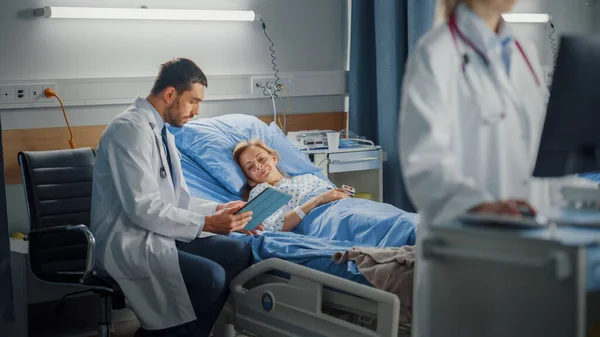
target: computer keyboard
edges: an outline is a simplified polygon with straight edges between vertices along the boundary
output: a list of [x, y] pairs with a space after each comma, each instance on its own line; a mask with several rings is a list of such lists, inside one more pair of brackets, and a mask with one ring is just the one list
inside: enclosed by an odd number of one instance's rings
[[470, 213], [459, 216], [457, 219], [462, 222], [472, 224], [491, 226], [499, 226], [519, 228], [538, 228], [547, 226], [547, 222], [544, 218], [536, 216], [530, 214], [519, 217], [503, 215], [480, 213]]

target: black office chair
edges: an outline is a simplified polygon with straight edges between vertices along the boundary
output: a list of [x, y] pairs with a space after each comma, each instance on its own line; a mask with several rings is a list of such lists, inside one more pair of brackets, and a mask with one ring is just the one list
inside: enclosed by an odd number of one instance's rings
[[34, 277], [43, 282], [66, 285], [79, 285], [85, 288], [84, 292], [93, 292], [101, 297], [101, 315], [98, 327], [98, 337], [110, 337], [111, 325], [111, 309], [125, 309], [125, 299], [118, 285], [108, 277], [98, 275], [94, 267], [94, 255], [95, 239], [88, 227], [90, 222], [92, 183], [95, 152], [91, 147], [72, 150], [36, 151], [26, 151], [18, 153], [18, 159], [21, 169], [31, 229], [26, 238], [29, 242], [29, 257], [30, 267]]

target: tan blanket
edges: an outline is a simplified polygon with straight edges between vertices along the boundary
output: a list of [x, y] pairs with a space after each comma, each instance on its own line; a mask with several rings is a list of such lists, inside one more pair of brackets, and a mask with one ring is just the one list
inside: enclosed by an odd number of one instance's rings
[[367, 280], [375, 287], [382, 290], [396, 294], [399, 298], [401, 303], [400, 316], [399, 324], [402, 329], [410, 328], [412, 320], [412, 309], [413, 281], [415, 257], [415, 246], [402, 246], [404, 247], [379, 248], [353, 247], [350, 251], [334, 253], [333, 259], [336, 263], [341, 264], [346, 263], [350, 260], [355, 262], [358, 269]]

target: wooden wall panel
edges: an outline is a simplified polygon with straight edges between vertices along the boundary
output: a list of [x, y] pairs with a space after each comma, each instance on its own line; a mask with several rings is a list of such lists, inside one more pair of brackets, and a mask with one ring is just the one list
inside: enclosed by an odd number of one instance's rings
[[[62, 149], [69, 149], [69, 133], [66, 127], [57, 128], [25, 129], [4, 130], [2, 134], [6, 184], [21, 184], [21, 173], [18, 163], [17, 156], [20, 151], [38, 151]], [[325, 113], [294, 114], [287, 116], [286, 131], [293, 131], [315, 129], [325, 129], [340, 130], [346, 128], [348, 115], [344, 112], [329, 112]], [[100, 137], [106, 126], [101, 124], [92, 126], [86, 126], [72, 127], [73, 136], [77, 147], [97, 147]], [[273, 121], [272, 115], [258, 117], [267, 124]]]
[[[5, 167], [5, 174], [6, 184], [21, 184], [21, 172], [18, 163], [17, 156], [20, 151], [40, 151], [62, 149], [69, 149], [69, 130], [65, 127], [63, 128], [24, 129], [6, 130], [2, 131], [3, 145], [3, 151]], [[73, 137], [77, 147], [91, 147], [96, 148], [102, 133], [106, 126], [104, 125], [98, 125], [94, 126], [88, 126], [72, 127]]]
[[[305, 130], [320, 129], [325, 130], [325, 129], [338, 131], [346, 128], [347, 122], [347, 114], [344, 112], [334, 112], [330, 113], [318, 113], [302, 114], [288, 115], [286, 122], [286, 131], [294, 131]], [[258, 116], [261, 120], [268, 124], [273, 121], [273, 115], [268, 116]], [[284, 117], [280, 117], [282, 123]]]

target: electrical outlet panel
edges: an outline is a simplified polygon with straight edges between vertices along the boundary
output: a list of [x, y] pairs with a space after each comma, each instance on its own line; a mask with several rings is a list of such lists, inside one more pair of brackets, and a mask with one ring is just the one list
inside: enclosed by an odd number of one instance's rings
[[10, 102], [14, 101], [14, 88], [12, 87], [0, 87], [0, 103]]
[[56, 98], [51, 97], [47, 98], [44, 94], [44, 89], [49, 88], [55, 90], [55, 84], [25, 84], [21, 85], [0, 85], [0, 104], [31, 103], [44, 102], [51, 101]]
[[45, 98], [44, 93], [45, 86], [33, 86], [29, 88], [29, 95], [30, 93], [29, 100], [32, 101], [37, 101], [38, 99]]
[[19, 87], [15, 87], [15, 91], [14, 100], [17, 101], [21, 102], [22, 101], [29, 101], [30, 98], [29, 93], [29, 88], [27, 87], [21, 86], [17, 86]]
[[554, 68], [551, 66], [545, 66], [544, 68], [543, 66], [544, 78], [544, 82], [545, 82], [547, 86], [551, 86], [553, 79], [553, 74]]
[[[274, 92], [276, 87], [276, 77], [255, 77], [251, 79], [251, 91], [253, 95], [258, 96], [264, 96], [269, 97], [270, 95], [269, 90], [264, 89], [267, 87], [271, 89], [271, 92]], [[288, 94], [294, 90], [293, 86], [293, 82], [291, 77], [280, 77], [278, 83], [285, 88], [285, 92]], [[284, 96], [283, 92], [279, 92], [277, 96]]]

